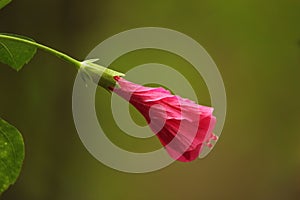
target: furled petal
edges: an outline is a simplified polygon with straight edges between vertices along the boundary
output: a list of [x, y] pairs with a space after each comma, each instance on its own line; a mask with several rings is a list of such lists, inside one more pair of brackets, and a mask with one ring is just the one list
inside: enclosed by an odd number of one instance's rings
[[147, 87], [132, 83], [120, 77], [114, 77], [118, 84], [118, 87], [112, 88], [113, 92], [114, 92], [128, 101], [144, 116], [150, 127], [157, 136], [162, 144], [173, 159], [185, 162], [192, 161], [198, 157], [204, 145], [212, 148], [211, 140], [217, 140], [217, 137], [212, 133], [217, 119], [212, 114], [213, 108], [205, 106], [199, 105], [192, 101], [173, 94], [161, 87], [157, 88]]

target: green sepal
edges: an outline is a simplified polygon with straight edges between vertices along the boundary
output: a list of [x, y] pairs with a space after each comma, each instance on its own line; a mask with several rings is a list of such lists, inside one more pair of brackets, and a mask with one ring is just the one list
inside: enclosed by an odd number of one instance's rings
[[90, 79], [100, 86], [106, 89], [108, 89], [116, 84], [116, 82], [114, 78], [116, 76], [125, 76], [125, 74], [121, 73], [105, 67], [99, 65], [95, 63], [98, 59], [90, 59], [92, 60], [87, 60], [82, 62], [82, 66], [81, 66], [80, 70], [82, 74], [83, 79], [89, 78]]

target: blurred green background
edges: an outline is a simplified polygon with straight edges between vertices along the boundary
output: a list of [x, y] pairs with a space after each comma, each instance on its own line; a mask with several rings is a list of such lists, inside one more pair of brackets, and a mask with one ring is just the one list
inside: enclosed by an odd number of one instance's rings
[[[19, 128], [23, 135], [26, 145], [26, 157], [21, 175], [16, 184], [1, 196], [5, 200], [63, 200], [67, 199], [82, 200], [115, 199], [171, 199], [175, 200], [188, 199], [204, 199], [208, 200], [229, 199], [292, 199], [300, 199], [300, 95], [299, 91], [300, 59], [300, 2], [292, 0], [280, 1], [260, 0], [232, 1], [181, 1], [177, 0], [151, 1], [90, 0], [85, 2], [77, 0], [42, 0], [19, 1], [15, 0], [0, 12], [0, 32], [17, 33], [31, 37], [38, 41], [68, 53], [81, 60], [100, 42], [113, 35], [125, 30], [138, 27], [151, 26], [165, 27], [185, 33], [199, 42], [210, 54], [218, 66], [224, 80], [228, 101], [228, 110], [226, 122], [221, 138], [212, 152], [204, 159], [189, 163], [176, 162], [170, 166], [159, 171], [146, 174], [128, 174], [108, 168], [92, 157], [82, 144], [77, 134], [72, 115], [72, 89], [76, 71], [73, 67], [49, 55], [39, 51], [36, 57], [18, 73], [4, 65], [0, 65], [0, 116]], [[186, 76], [197, 90], [200, 103], [209, 104], [209, 95], [201, 77], [192, 77], [193, 69], [177, 57], [166, 53], [151, 50], [140, 52], [134, 52], [121, 57], [111, 67], [125, 72], [136, 65], [149, 62], [161, 62], [175, 68]], [[100, 88], [96, 97], [103, 100], [104, 104], [96, 105], [99, 115], [107, 116], [106, 120], [100, 121], [112, 131], [111, 139], [126, 149], [137, 151], [149, 150], [160, 147], [156, 139], [143, 140], [130, 138], [121, 132], [110, 119], [109, 94]]]

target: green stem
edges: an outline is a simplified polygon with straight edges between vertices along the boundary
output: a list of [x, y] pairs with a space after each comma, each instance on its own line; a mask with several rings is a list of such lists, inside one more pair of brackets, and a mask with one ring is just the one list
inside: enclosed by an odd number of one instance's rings
[[114, 80], [114, 76], [124, 76], [124, 74], [104, 67], [94, 63], [97, 60], [88, 60], [81, 62], [71, 57], [70, 56], [56, 50], [46, 46], [27, 39], [11, 36], [13, 35], [6, 35], [0, 34], [0, 38], [2, 38], [16, 41], [28, 44], [34, 46], [51, 54], [67, 62], [72, 64], [78, 69], [82, 69], [82, 73], [84, 73], [93, 80], [99, 85], [107, 89], [108, 88], [114, 85], [115, 85], [116, 81]]
[[37, 43], [33, 41], [21, 38], [8, 35], [6, 35], [0, 34], [0, 38], [2, 38], [17, 41], [21, 42], [34, 46], [51, 54], [65, 61], [74, 65], [78, 69], [80, 69], [82, 63], [79, 61], [65, 54], [54, 49], [41, 44]]

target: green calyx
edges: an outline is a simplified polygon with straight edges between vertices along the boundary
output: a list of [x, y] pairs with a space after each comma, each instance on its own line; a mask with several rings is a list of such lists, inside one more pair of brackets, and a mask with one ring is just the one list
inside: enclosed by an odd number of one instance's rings
[[82, 64], [79, 70], [82, 74], [82, 78], [85, 80], [87, 78], [93, 81], [100, 86], [106, 89], [109, 89], [109, 87], [113, 87], [116, 83], [116, 80], [113, 78], [116, 76], [125, 76], [125, 74], [115, 71], [99, 65], [95, 63], [99, 59], [93, 59], [89, 60], [86, 60], [80, 63], [82, 63]]

